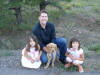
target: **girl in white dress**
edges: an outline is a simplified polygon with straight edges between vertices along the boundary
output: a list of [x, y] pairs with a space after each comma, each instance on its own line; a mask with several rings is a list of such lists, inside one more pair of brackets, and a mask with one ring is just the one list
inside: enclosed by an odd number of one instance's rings
[[22, 57], [21, 62], [22, 66], [28, 68], [32, 68], [36, 69], [40, 67], [41, 64], [40, 57], [42, 53], [42, 51], [40, 51], [40, 47], [37, 41], [35, 36], [30, 36], [29, 39], [28, 43], [24, 49], [22, 51]]
[[84, 59], [84, 53], [82, 48], [80, 48], [80, 43], [77, 39], [73, 38], [70, 40], [69, 47], [69, 49], [67, 51], [65, 55], [66, 55], [66, 61], [69, 63], [64, 65], [66, 66], [64, 67], [68, 67], [66, 68], [70, 67], [71, 63], [72, 64], [78, 67], [79, 71], [80, 72], [84, 72], [83, 68], [81, 64], [83, 63]]

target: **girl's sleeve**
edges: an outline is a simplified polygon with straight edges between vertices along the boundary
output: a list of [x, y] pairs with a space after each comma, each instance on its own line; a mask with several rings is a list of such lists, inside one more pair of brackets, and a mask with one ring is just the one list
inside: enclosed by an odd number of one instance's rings
[[81, 48], [79, 51], [80, 55], [81, 54], [83, 53], [83, 49]]
[[22, 49], [22, 54], [23, 56], [26, 49], [26, 47], [29, 45], [26, 44], [25, 48]]
[[67, 48], [67, 52], [70, 52], [70, 50], [71, 49]]
[[24, 56], [25, 49], [26, 48], [22, 49], [22, 55]]

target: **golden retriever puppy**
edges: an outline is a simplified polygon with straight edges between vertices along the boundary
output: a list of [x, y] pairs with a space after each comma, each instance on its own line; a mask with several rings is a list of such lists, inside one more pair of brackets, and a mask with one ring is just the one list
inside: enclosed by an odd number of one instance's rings
[[[56, 58], [56, 55], [57, 45], [53, 43], [49, 43], [49, 45], [48, 43], [46, 47], [48, 48], [46, 49], [50, 51], [47, 53], [48, 61], [45, 67], [44, 66], [45, 69], [49, 67], [51, 59], [52, 61], [52, 67], [54, 67], [54, 63]], [[53, 53], [53, 61], [52, 58], [51, 53]]]

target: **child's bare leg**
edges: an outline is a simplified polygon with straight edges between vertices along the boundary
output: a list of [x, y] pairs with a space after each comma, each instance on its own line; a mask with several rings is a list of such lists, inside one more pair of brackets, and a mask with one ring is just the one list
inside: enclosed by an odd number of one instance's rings
[[79, 72], [84, 72], [83, 67], [81, 65], [77, 68], [79, 68]]
[[84, 72], [83, 67], [79, 64], [73, 64], [78, 67], [79, 71], [80, 72]]
[[72, 65], [71, 64], [69, 61], [66, 65], [65, 63], [65, 67], [68, 68]]
[[71, 66], [72, 60], [69, 56], [68, 58], [67, 56], [66, 61], [67, 62], [69, 63], [65, 64], [65, 68], [66, 66], [67, 68]]

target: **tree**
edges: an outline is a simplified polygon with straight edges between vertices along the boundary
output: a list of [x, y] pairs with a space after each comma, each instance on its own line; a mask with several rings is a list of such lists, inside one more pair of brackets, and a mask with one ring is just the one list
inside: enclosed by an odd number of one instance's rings
[[46, 10], [45, 9], [48, 4], [50, 4], [50, 2], [46, 0], [42, 0], [40, 3], [40, 11], [42, 10]]
[[50, 4], [51, 5], [55, 6], [59, 8], [62, 8], [56, 3], [59, 1], [64, 1], [71, 2], [73, 0], [41, 0], [40, 5], [40, 11], [43, 10], [45, 10], [46, 6]]
[[13, 14], [17, 17], [16, 18], [15, 24], [20, 25], [22, 20], [21, 11], [21, 7], [23, 7], [25, 5], [29, 5], [34, 6], [40, 3], [41, 0], [11, 0], [9, 1], [9, 5], [10, 7], [8, 8], [15, 11], [15, 14]]
[[[45, 9], [47, 5], [51, 5], [56, 7], [60, 9], [61, 9], [61, 6], [58, 6], [60, 5], [56, 3], [59, 1], [63, 1], [61, 0], [0, 0], [0, 27], [1, 29], [4, 25], [4, 28], [7, 27], [10, 29], [12, 28], [13, 30], [14, 25], [18, 26], [16, 27], [20, 26], [22, 21], [23, 21], [22, 16], [22, 7], [26, 6], [25, 5], [33, 7], [35, 6], [39, 6], [40, 10], [41, 12], [41, 10], [45, 10]], [[69, 0], [63, 0], [66, 1], [71, 1]], [[11, 26], [12, 24], [13, 26]]]

